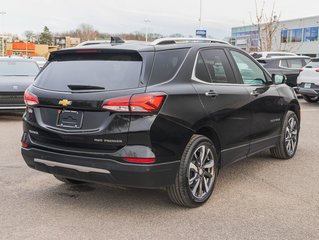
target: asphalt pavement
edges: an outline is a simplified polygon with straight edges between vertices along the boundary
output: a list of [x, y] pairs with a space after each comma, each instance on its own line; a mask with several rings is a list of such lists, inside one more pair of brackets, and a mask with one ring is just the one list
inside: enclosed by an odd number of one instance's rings
[[287, 161], [272, 159], [267, 151], [221, 170], [214, 194], [205, 206], [195, 209], [187, 209], [176, 206], [169, 201], [165, 191], [120, 188], [90, 184], [78, 186], [72, 186], [61, 183], [51, 175], [33, 170], [27, 167], [20, 154], [20, 141], [22, 130], [21, 115], [0, 114], [0, 239], [149, 239], [290, 239], [319, 239], [319, 104], [309, 104], [302, 101], [302, 120], [299, 147], [295, 158]]

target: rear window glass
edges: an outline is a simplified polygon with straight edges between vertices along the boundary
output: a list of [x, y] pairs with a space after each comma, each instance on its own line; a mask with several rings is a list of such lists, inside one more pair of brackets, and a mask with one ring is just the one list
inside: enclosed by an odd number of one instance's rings
[[319, 61], [315, 61], [317, 62], [311, 62], [306, 65], [306, 68], [319, 68]]
[[106, 91], [128, 89], [138, 87], [142, 68], [142, 58], [134, 53], [132, 57], [128, 54], [90, 54], [81, 56], [81, 54], [70, 54], [70, 55], [53, 58], [54, 61], [50, 62], [37, 78], [34, 85], [40, 88], [58, 91], [71, 91], [70, 86], [84, 86], [83, 91], [86, 86], [90, 86], [97, 87]]
[[35, 76], [38, 74], [39, 70], [39, 69], [36, 63], [34, 62], [20, 61], [0, 61], [0, 76]]
[[150, 84], [153, 85], [161, 83], [172, 79], [175, 75], [181, 66], [189, 50], [190, 49], [180, 49], [176, 50], [172, 50], [164, 51], [157, 52], [155, 56], [154, 65], [151, 77], [151, 81]]

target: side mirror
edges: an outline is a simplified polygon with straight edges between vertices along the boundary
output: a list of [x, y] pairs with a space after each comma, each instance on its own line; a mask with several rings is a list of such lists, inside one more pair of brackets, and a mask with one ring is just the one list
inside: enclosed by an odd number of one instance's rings
[[286, 83], [287, 77], [284, 75], [274, 74], [273, 73], [272, 78], [273, 83], [277, 85]]

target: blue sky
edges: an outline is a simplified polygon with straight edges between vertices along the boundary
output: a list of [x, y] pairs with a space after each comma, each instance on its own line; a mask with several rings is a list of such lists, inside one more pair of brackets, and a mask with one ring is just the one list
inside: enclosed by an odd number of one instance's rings
[[[0, 11], [8, 12], [0, 22], [4, 22], [4, 27], [6, 32], [22, 35], [25, 30], [31, 30], [35, 32], [40, 32], [45, 24], [54, 32], [59, 32], [74, 29], [81, 23], [88, 23], [94, 26], [98, 30], [102, 32], [117, 33], [138, 31], [145, 32], [145, 27], [144, 19], [150, 19], [149, 27], [151, 32], [160, 33], [164, 35], [169, 35], [175, 33], [181, 33], [186, 36], [194, 34], [199, 25], [199, 4], [200, 0], [163, 0], [159, 1], [147, 0], [118, 0], [114, 1], [104, 0], [91, 0], [86, 3], [76, 0], [30, 0], [26, 1], [17, 0], [3, 1], [0, 6]], [[237, 26], [245, 24], [251, 24], [251, 19], [255, 14], [255, 0], [249, 0], [233, 1], [225, 0], [219, 1], [207, 0], [203, 0], [203, 28], [207, 29], [209, 35], [221, 39], [230, 35], [230, 30], [232, 26]], [[319, 15], [319, 5], [318, 1], [312, 0], [304, 0], [301, 5], [290, 0], [276, 0], [276, 11], [282, 20]], [[266, 3], [266, 12], [270, 11], [273, 1], [269, 0]], [[262, 0], [257, 0], [258, 5], [262, 5]], [[0, 28], [0, 33], [3, 28], [1, 23]]]

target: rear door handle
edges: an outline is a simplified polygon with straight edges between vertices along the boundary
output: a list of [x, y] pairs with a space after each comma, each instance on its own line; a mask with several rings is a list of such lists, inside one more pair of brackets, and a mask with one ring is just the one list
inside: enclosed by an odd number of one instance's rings
[[254, 91], [251, 91], [250, 95], [253, 96], [257, 97], [258, 96], [261, 94], [256, 90], [252, 90]]
[[218, 93], [213, 90], [209, 90], [211, 91], [205, 93], [205, 96], [214, 98], [218, 96]]

